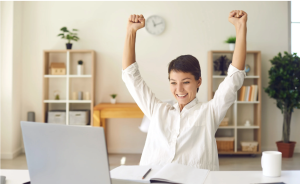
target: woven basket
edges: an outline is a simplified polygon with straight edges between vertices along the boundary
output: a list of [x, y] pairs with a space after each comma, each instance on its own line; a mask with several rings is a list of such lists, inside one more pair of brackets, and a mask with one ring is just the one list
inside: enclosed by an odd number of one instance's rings
[[219, 152], [222, 151], [224, 152], [229, 151], [233, 151], [234, 149], [234, 137], [217, 137], [216, 140], [217, 144], [217, 148]]
[[257, 152], [258, 142], [241, 142], [242, 150], [244, 152]]

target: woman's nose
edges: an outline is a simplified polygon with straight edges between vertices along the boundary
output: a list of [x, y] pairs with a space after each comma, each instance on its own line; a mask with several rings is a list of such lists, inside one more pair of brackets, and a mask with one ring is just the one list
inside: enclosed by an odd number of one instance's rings
[[180, 92], [184, 91], [183, 85], [181, 84], [179, 84], [178, 87], [178, 91]]

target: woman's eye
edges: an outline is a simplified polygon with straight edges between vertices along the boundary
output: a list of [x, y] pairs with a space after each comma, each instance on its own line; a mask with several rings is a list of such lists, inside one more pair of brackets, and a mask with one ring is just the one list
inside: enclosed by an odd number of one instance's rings
[[190, 82], [184, 82], [184, 84], [188, 84]]
[[175, 83], [170, 83], [173, 84], [177, 84]]

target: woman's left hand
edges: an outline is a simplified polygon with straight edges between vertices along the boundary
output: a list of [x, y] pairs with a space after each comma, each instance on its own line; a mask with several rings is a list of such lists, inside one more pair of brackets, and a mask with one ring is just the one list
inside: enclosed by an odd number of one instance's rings
[[230, 12], [229, 15], [228, 19], [230, 23], [231, 22], [234, 26], [243, 25], [241, 24], [246, 24], [247, 20], [247, 13], [242, 10], [234, 10]]

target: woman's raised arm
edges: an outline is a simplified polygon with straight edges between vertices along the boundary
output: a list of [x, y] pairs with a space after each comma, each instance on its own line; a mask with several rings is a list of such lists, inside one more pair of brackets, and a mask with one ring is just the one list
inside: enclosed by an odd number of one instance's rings
[[214, 111], [214, 119], [215, 119], [214, 123], [215, 131], [217, 130], [222, 120], [225, 116], [228, 109], [234, 102], [236, 99], [237, 92], [243, 84], [246, 74], [244, 70], [245, 65], [246, 53], [246, 37], [247, 29], [246, 25], [247, 19], [247, 15], [245, 11], [239, 10], [234, 10], [230, 12], [228, 20], [235, 26], [236, 30], [236, 44], [233, 56], [233, 60], [228, 69], [228, 73], [223, 82], [219, 86], [215, 93], [214, 97], [211, 101], [211, 104]]
[[132, 15], [128, 18], [127, 31], [126, 36], [124, 49], [122, 62], [122, 66], [123, 70], [125, 69], [133, 63], [135, 62], [135, 46], [136, 34], [137, 30], [143, 28], [145, 25], [145, 20], [143, 16], [144, 15], [134, 15], [136, 14]]
[[236, 41], [235, 48], [233, 56], [232, 65], [236, 67], [236, 68], [240, 70], [244, 70], [245, 66], [246, 52], [246, 41], [247, 27], [246, 22], [247, 24], [247, 13], [241, 10], [234, 10], [230, 12], [228, 19], [235, 27], [236, 31]]
[[127, 29], [127, 33], [126, 37], [124, 50], [122, 64], [122, 78], [128, 90], [135, 101], [140, 108], [146, 116], [150, 119], [160, 103], [163, 103], [155, 97], [155, 95], [146, 84], [141, 75], [138, 68], [138, 64], [135, 59], [135, 46], [136, 32], [145, 26], [145, 20], [143, 15], [131, 15], [128, 20]]

